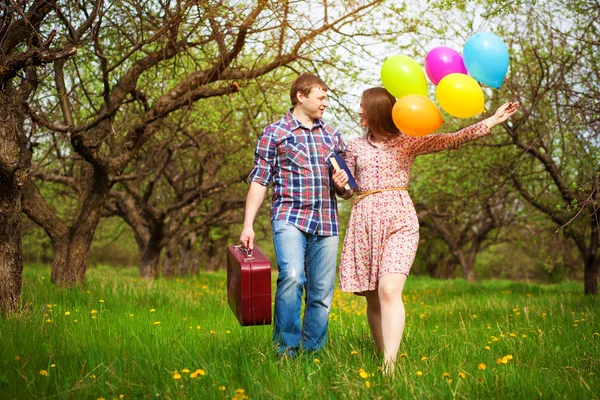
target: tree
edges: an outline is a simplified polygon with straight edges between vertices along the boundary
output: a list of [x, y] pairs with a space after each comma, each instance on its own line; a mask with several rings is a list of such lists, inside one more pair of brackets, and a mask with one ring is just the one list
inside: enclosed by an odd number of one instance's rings
[[514, 16], [511, 24], [504, 24], [503, 37], [510, 38], [509, 45], [512, 56], [511, 69], [506, 85], [512, 96], [521, 102], [523, 111], [512, 124], [506, 124], [505, 144], [513, 149], [514, 158], [509, 165], [504, 165], [505, 172], [522, 198], [554, 223], [559, 231], [576, 244], [584, 266], [584, 293], [597, 296], [600, 264], [600, 214], [600, 119], [597, 111], [600, 98], [600, 75], [598, 49], [600, 34], [597, 27], [600, 8], [598, 3], [576, 2], [566, 5], [549, 1], [542, 6], [527, 9]]
[[[70, 144], [67, 152], [75, 152], [81, 159], [68, 182], [74, 182], [78, 195], [76, 210], [68, 223], [55, 214], [33, 185], [26, 190], [25, 210], [29, 217], [45, 229], [51, 237], [55, 250], [51, 281], [63, 285], [84, 284], [87, 254], [97, 225], [111, 190], [117, 182], [124, 181], [128, 165], [145, 145], [178, 113], [190, 110], [196, 102], [243, 91], [248, 84], [284, 66], [291, 66], [303, 60], [310, 62], [314, 53], [326, 54], [329, 45], [340, 42], [337, 38], [351, 36], [345, 30], [354, 22], [364, 20], [381, 1], [362, 2], [346, 2], [334, 5], [324, 2], [320, 3], [323, 18], [317, 21], [302, 4], [261, 0], [254, 4], [219, 2], [201, 3], [186, 1], [159, 3], [154, 7], [146, 7], [136, 0], [114, 3], [105, 9], [93, 28], [93, 34], [83, 43], [76, 57], [66, 63], [56, 64], [54, 72], [55, 88], [46, 83], [38, 99], [29, 107], [29, 116], [47, 132]], [[65, 27], [70, 28], [70, 16], [61, 16], [60, 21]], [[50, 178], [59, 182], [60, 176]]]
[[55, 13], [61, 13], [61, 9], [55, 0], [36, 0], [31, 3], [24, 1], [4, 1], [0, 3], [0, 116], [0, 199], [0, 312], [15, 311], [20, 299], [22, 265], [21, 236], [22, 187], [27, 184], [31, 144], [28, 140], [28, 134], [35, 131], [35, 125], [26, 126], [27, 110], [27, 101], [38, 85], [37, 70], [39, 66], [55, 62], [59, 63], [76, 53], [78, 43], [94, 21], [98, 8], [99, 1], [77, 28], [72, 27], [70, 42], [54, 46], [56, 31], [44, 30], [41, 26]]

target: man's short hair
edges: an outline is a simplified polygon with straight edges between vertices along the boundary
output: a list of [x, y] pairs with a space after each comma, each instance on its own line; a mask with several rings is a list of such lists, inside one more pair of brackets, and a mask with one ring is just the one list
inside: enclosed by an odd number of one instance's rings
[[316, 75], [309, 73], [301, 73], [298, 77], [294, 82], [291, 87], [290, 96], [292, 107], [295, 107], [298, 102], [297, 96], [297, 92], [301, 92], [304, 96], [308, 96], [312, 88], [316, 87], [321, 89], [327, 92], [328, 88], [321, 78]]

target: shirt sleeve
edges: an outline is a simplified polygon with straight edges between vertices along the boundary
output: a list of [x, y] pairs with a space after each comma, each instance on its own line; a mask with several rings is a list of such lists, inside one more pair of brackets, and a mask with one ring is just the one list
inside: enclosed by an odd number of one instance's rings
[[474, 124], [454, 133], [446, 133], [426, 135], [421, 137], [410, 137], [409, 142], [411, 149], [415, 155], [421, 155], [435, 153], [447, 149], [458, 149], [462, 144], [479, 138], [487, 135], [492, 132], [482, 120], [481, 122]]
[[276, 163], [277, 147], [274, 134], [275, 130], [267, 126], [259, 138], [254, 157], [254, 167], [247, 179], [247, 183], [256, 182], [264, 186], [269, 186], [273, 179], [273, 172]]

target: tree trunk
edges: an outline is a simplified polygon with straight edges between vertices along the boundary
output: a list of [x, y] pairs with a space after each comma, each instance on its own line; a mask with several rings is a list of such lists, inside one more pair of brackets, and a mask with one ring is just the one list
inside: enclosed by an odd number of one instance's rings
[[140, 263], [140, 277], [143, 279], [153, 279], [159, 277], [159, 261], [163, 246], [164, 230], [164, 220], [160, 219], [151, 221], [149, 229], [142, 221], [135, 225], [129, 219], [125, 219], [132, 227], [135, 233], [141, 258]]
[[16, 310], [19, 305], [22, 287], [22, 273], [21, 220], [22, 195], [21, 188], [27, 178], [25, 173], [21, 170], [23, 164], [22, 157], [25, 150], [23, 129], [25, 117], [23, 106], [19, 97], [12, 88], [10, 83], [5, 83], [0, 92], [0, 151], [0, 312], [5, 313]]
[[80, 191], [77, 210], [73, 224], [65, 241], [64, 238], [54, 241], [56, 255], [52, 265], [52, 282], [61, 286], [70, 287], [74, 285], [84, 286], [88, 255], [95, 231], [100, 220], [102, 211], [110, 188], [108, 177], [105, 171], [84, 161], [81, 166], [81, 172], [79, 182]]
[[194, 258], [193, 247], [196, 240], [196, 235], [193, 231], [185, 238], [184, 243], [179, 249], [179, 257], [178, 272], [178, 276], [184, 276], [191, 273], [192, 265]]
[[453, 251], [453, 255], [457, 258], [461, 266], [463, 274], [463, 278], [471, 282], [475, 282], [475, 276], [473, 268], [474, 262], [474, 257], [467, 257], [460, 251]]
[[190, 272], [192, 276], [198, 275], [200, 270], [200, 266], [202, 259], [201, 252], [203, 251], [202, 248], [198, 251], [190, 253]]
[[158, 277], [158, 266], [160, 255], [162, 249], [150, 242], [140, 250], [141, 257], [140, 266], [140, 277], [143, 279], [152, 279]]
[[600, 246], [600, 231], [597, 226], [598, 210], [592, 210], [590, 221], [591, 230], [590, 235], [590, 243], [588, 252], [584, 256], [585, 263], [584, 268], [584, 294], [597, 296], [598, 294], [599, 275], [600, 265], [600, 257], [598, 253]]
[[222, 238], [216, 239], [209, 238], [209, 239], [205, 255], [205, 270], [210, 271], [216, 271], [221, 268], [225, 268], [226, 260], [226, 247], [228, 240], [227, 236]]
[[594, 295], [594, 296], [598, 295], [598, 286], [599, 282], [598, 263], [596, 262], [595, 268], [593, 263], [586, 263], [584, 273], [584, 291], [585, 295]]
[[175, 273], [175, 266], [177, 262], [176, 257], [177, 259], [177, 247], [176, 243], [170, 242], [167, 247], [164, 260], [163, 259], [162, 272], [162, 276], [165, 278], [170, 278], [174, 277]]
[[5, 313], [15, 311], [19, 305], [22, 287], [22, 273], [23, 267], [22, 263], [21, 234], [21, 190], [14, 174], [8, 174], [0, 173], [0, 224], [0, 312]]

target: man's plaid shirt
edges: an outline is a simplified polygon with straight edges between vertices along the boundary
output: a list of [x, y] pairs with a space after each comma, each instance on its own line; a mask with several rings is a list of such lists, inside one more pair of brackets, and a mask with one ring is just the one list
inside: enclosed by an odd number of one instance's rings
[[339, 132], [330, 125], [318, 119], [310, 130], [297, 120], [290, 111], [280, 120], [266, 127], [258, 141], [254, 161], [255, 166], [248, 178], [248, 182], [256, 182], [267, 187], [272, 181], [274, 190], [271, 206], [271, 220], [285, 220], [306, 233], [328, 236], [339, 236], [339, 223], [335, 190], [331, 176], [329, 158], [335, 153], [345, 153], [345, 145]]

